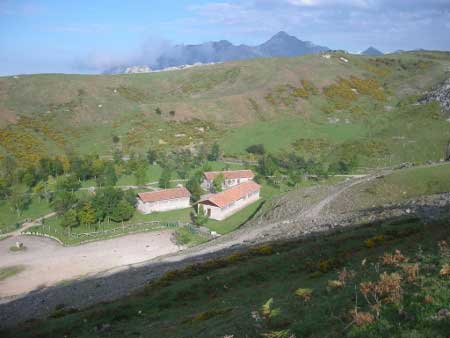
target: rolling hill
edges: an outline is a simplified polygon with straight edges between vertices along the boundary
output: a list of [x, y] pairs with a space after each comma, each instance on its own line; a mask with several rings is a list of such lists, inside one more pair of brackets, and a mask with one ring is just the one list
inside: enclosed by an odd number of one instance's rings
[[[410, 161], [438, 160], [443, 157], [443, 147], [450, 137], [449, 114], [434, 102], [419, 104], [418, 100], [429, 90], [449, 77], [449, 54], [442, 52], [415, 52], [376, 57], [352, 55], [339, 52], [327, 52], [322, 54], [291, 58], [252, 59], [169, 72], [117, 75], [76, 75], [48, 74], [0, 78], [0, 156], [12, 155], [24, 164], [38, 160], [42, 155], [65, 156], [68, 152], [110, 154], [114, 135], [119, 136], [121, 146], [125, 153], [144, 152], [150, 147], [170, 149], [220, 141], [226, 156], [249, 157], [245, 150], [251, 144], [263, 143], [270, 152], [295, 151], [307, 157], [346, 158], [357, 152], [362, 165], [378, 166]], [[161, 108], [162, 115], [155, 114], [156, 108]]]

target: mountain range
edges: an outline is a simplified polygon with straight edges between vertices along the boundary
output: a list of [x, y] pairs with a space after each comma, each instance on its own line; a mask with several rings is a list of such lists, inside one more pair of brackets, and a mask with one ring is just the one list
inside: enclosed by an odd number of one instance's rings
[[316, 45], [308, 41], [303, 41], [285, 32], [281, 31], [262, 44], [255, 46], [243, 45], [235, 45], [226, 40], [208, 42], [196, 45], [177, 45], [163, 52], [156, 60], [153, 64], [143, 65], [122, 65], [107, 70], [104, 74], [114, 74], [123, 73], [132, 66], [148, 67], [154, 70], [158, 70], [186, 65], [214, 63], [264, 57], [291, 57], [318, 53], [329, 50], [328, 47]]

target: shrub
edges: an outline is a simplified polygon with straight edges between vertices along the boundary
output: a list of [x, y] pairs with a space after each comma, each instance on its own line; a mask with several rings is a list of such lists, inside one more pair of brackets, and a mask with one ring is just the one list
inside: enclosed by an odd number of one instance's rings
[[382, 263], [385, 265], [390, 265], [397, 266], [401, 264], [402, 263], [406, 263], [408, 260], [408, 258], [403, 255], [402, 254], [400, 250], [395, 250], [395, 253], [393, 254], [384, 253], [383, 257], [382, 258]]
[[348, 108], [351, 104], [351, 103], [357, 99], [359, 94], [369, 96], [377, 100], [382, 101], [386, 99], [385, 95], [378, 81], [374, 79], [362, 79], [351, 75], [350, 79], [339, 78], [337, 82], [325, 88], [324, 93], [327, 97], [333, 101], [337, 109], [341, 109]]
[[60, 318], [65, 316], [71, 314], [78, 312], [78, 310], [74, 308], [65, 308], [65, 305], [63, 304], [59, 304], [57, 305], [56, 305], [50, 316], [52, 318]]
[[385, 239], [384, 235], [380, 235], [371, 238], [365, 241], [364, 243], [367, 248], [372, 248], [380, 243], [382, 243]]
[[401, 300], [403, 291], [401, 285], [401, 281], [402, 279], [399, 273], [393, 273], [389, 274], [385, 272], [379, 276], [379, 281], [375, 282], [364, 282], [360, 284], [360, 291], [369, 305], [377, 312], [377, 317], [379, 317], [379, 313], [381, 309], [381, 303], [393, 303], [398, 304]]
[[449, 264], [445, 264], [441, 269], [440, 271], [440, 275], [443, 276], [449, 276], [450, 274], [450, 266]]
[[279, 331], [274, 331], [266, 333], [261, 334], [262, 337], [271, 338], [295, 338], [295, 335], [293, 334], [288, 330], [283, 330]]
[[340, 271], [338, 275], [338, 281], [345, 285], [347, 281], [348, 280], [353, 278], [355, 274], [355, 272], [351, 270], [347, 270], [344, 266], [343, 270]]
[[321, 260], [318, 265], [318, 268], [321, 272], [325, 273], [330, 271], [338, 267], [341, 263], [339, 260], [339, 259], [333, 257], [325, 260]]
[[430, 295], [426, 295], [424, 298], [424, 303], [427, 304], [432, 304], [434, 300], [432, 296]]
[[281, 310], [278, 308], [273, 308], [273, 298], [270, 298], [267, 302], [262, 305], [261, 310], [262, 317], [267, 320], [277, 316], [280, 314]]
[[188, 320], [188, 322], [192, 322], [205, 321], [217, 316], [224, 315], [232, 311], [232, 308], [226, 308], [224, 309], [212, 310], [203, 312]]
[[160, 277], [160, 281], [172, 281], [180, 277], [181, 275], [181, 271], [179, 270], [172, 270], [174, 271], [169, 271], [163, 274], [161, 278]]
[[411, 283], [415, 281], [418, 277], [419, 273], [419, 265], [417, 262], [416, 264], [404, 266], [403, 269], [406, 275], [406, 278], [409, 283]]
[[311, 300], [313, 292], [313, 290], [309, 288], [300, 288], [295, 291], [295, 295], [299, 297], [304, 301], [307, 302]]
[[268, 245], [264, 245], [254, 248], [251, 249], [251, 253], [259, 255], [269, 255], [273, 254], [273, 250], [272, 246]]
[[19, 246], [13, 245], [15, 246], [11, 246], [9, 249], [10, 251], [15, 252], [23, 251], [27, 250], [27, 247], [23, 245]]
[[351, 313], [352, 318], [354, 323], [358, 326], [363, 326], [369, 324], [371, 324], [375, 322], [375, 318], [371, 313], [367, 312], [359, 312], [355, 310], [352, 310]]
[[317, 278], [319, 278], [324, 274], [320, 271], [315, 271], [311, 273], [307, 276], [312, 279]]
[[449, 257], [450, 255], [449, 246], [447, 242], [445, 241], [440, 241], [439, 243], [438, 241], [439, 252], [440, 250], [440, 255], [443, 257]]
[[234, 263], [238, 261], [243, 259], [246, 256], [240, 252], [236, 252], [230, 255], [226, 258], [226, 261], [230, 263]]
[[309, 94], [313, 95], [317, 95], [319, 92], [316, 86], [311, 82], [307, 80], [301, 80], [301, 83], [304, 88]]
[[246, 151], [249, 153], [255, 154], [262, 155], [265, 153], [265, 149], [263, 144], [254, 144], [256, 145], [252, 145], [246, 148]]
[[344, 283], [338, 280], [329, 280], [327, 283], [328, 287], [332, 289], [339, 289], [344, 287]]

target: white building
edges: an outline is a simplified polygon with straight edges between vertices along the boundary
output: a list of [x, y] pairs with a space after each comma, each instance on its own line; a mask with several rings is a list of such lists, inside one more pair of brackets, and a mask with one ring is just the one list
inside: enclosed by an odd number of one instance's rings
[[190, 193], [185, 187], [179, 187], [181, 188], [167, 189], [158, 191], [138, 193], [137, 198], [137, 209], [141, 212], [145, 214], [149, 214], [153, 212], [170, 211], [168, 210], [182, 209], [190, 207]]
[[203, 181], [201, 185], [203, 189], [211, 191], [213, 190], [213, 179], [221, 174], [224, 176], [224, 182], [222, 185], [222, 189], [225, 190], [244, 182], [254, 179], [254, 173], [250, 170], [235, 170], [233, 171], [221, 171], [205, 172], [204, 175]]
[[258, 200], [260, 197], [260, 186], [256, 183], [252, 181], [246, 181], [248, 182], [241, 183], [220, 193], [214, 194], [198, 202], [198, 208], [203, 207], [204, 211], [208, 216], [210, 218], [216, 220], [222, 220], [232, 215], [238, 211]]

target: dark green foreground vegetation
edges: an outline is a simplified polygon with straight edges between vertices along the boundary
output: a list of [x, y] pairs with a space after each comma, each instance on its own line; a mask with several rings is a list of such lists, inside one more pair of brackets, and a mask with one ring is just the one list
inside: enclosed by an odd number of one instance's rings
[[158, 280], [148, 285], [143, 292], [128, 298], [108, 304], [103, 304], [78, 312], [62, 306], [54, 312], [52, 318], [41, 322], [31, 322], [17, 329], [1, 333], [3, 337], [220, 337], [447, 337], [450, 330], [450, 317], [445, 310], [450, 306], [450, 253], [448, 245], [450, 238], [450, 226], [449, 222], [430, 225], [424, 225], [416, 219], [404, 219], [382, 224], [372, 224], [326, 236], [282, 244], [266, 245], [243, 252], [236, 252], [223, 259], [213, 260], [178, 271], [168, 273]]

